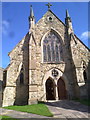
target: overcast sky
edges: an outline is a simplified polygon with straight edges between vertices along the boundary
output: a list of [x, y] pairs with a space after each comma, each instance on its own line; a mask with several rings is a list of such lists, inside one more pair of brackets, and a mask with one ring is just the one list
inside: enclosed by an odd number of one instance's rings
[[[30, 13], [30, 7], [31, 3], [33, 6], [34, 14], [35, 14], [36, 22], [47, 12], [47, 6], [45, 6], [46, 2], [33, 2], [35, 3], [29, 2], [14, 2], [9, 2], [5, 3], [2, 3], [2, 54], [3, 52], [2, 61], [2, 67], [5, 68], [9, 63], [8, 51], [9, 53], [24, 36], [25, 36], [29, 29], [28, 17]], [[75, 34], [84, 42], [84, 44], [88, 46], [88, 11], [88, 3], [86, 2], [51, 2], [52, 5], [51, 9], [56, 15], [60, 19], [64, 22], [65, 22], [65, 12], [67, 8], [68, 10], [70, 15], [73, 23], [73, 26]]]

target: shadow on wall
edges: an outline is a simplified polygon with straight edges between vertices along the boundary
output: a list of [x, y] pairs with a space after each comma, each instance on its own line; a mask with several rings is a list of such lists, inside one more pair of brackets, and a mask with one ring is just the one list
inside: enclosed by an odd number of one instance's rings
[[87, 84], [88, 91], [87, 89], [88, 93], [88, 99], [90, 99], [90, 61], [89, 59], [88, 68], [87, 66], [88, 76], [88, 81], [87, 79], [88, 85]]
[[29, 42], [28, 44], [30, 37], [28, 33], [25, 38], [25, 41], [24, 41], [22, 49], [23, 53], [23, 59], [21, 68], [20, 73], [16, 81], [16, 95], [14, 105], [27, 105], [28, 104], [29, 94], [29, 60], [28, 62], [29, 58]]
[[[67, 93], [68, 95], [68, 99], [73, 99], [81, 97], [80, 96], [79, 87], [77, 81], [77, 77], [75, 65], [73, 59], [71, 47], [71, 39], [72, 41], [71, 37], [71, 33], [69, 36], [68, 31], [67, 33], [66, 31], [65, 40], [65, 44], [64, 42], [65, 49], [64, 54], [65, 58], [64, 56], [65, 67], [63, 75], [65, 74], [66, 78], [67, 76], [68, 82], [68, 89]], [[67, 34], [67, 39], [66, 37]], [[65, 30], [67, 31], [67, 29]]]
[[16, 90], [16, 95], [14, 105], [27, 105], [28, 103], [28, 86], [23, 84], [24, 85], [17, 85]]
[[80, 87], [80, 94], [81, 92], [80, 96], [81, 94], [80, 99], [89, 99], [90, 101], [90, 72], [89, 74], [90, 70], [90, 60], [86, 69], [85, 67], [85, 71], [83, 72], [84, 74], [83, 75], [85, 83], [86, 84]]

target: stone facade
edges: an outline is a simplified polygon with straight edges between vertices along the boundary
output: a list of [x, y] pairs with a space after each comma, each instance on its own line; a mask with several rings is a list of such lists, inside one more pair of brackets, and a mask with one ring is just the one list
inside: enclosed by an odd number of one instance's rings
[[3, 81], [3, 73], [4, 69], [0, 67], [0, 81]]
[[3, 73], [4, 69], [2, 68], [0, 68], [0, 106], [2, 106], [2, 97], [3, 85]]
[[[33, 13], [31, 8], [31, 13], [29, 18], [30, 26], [29, 32], [27, 34], [18, 44], [9, 54], [10, 58], [10, 64], [6, 70], [6, 81], [5, 88], [3, 94], [3, 106], [16, 105], [21, 105], [37, 103], [39, 101], [46, 101], [50, 98], [47, 98], [47, 94], [50, 94], [46, 85], [48, 78], [50, 83], [51, 80], [53, 85], [50, 90], [54, 88], [53, 93], [54, 100], [57, 100], [65, 98], [65, 96], [62, 96], [64, 95], [66, 90], [66, 99], [80, 98], [84, 98], [88, 97], [87, 94], [87, 87], [89, 79], [88, 80], [89, 75], [88, 72], [90, 55], [89, 50], [80, 40], [74, 33], [73, 31], [71, 19], [68, 15], [68, 13], [66, 13], [65, 25], [51, 10], [48, 10], [44, 16], [35, 24], [35, 19]], [[44, 61], [44, 57], [43, 44], [44, 39], [48, 36], [49, 33], [52, 33], [59, 38], [59, 41], [61, 46], [60, 51], [58, 50], [60, 53], [61, 61], [56, 62], [54, 61]], [[59, 80], [62, 79], [62, 84], [65, 88], [62, 93], [60, 93], [59, 89]], [[51, 59], [49, 53], [48, 59]], [[53, 51], [49, 51], [50, 53]]]

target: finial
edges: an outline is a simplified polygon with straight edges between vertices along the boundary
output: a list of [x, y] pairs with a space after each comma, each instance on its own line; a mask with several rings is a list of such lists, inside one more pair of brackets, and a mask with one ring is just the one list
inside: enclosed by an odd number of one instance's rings
[[35, 23], [35, 19], [33, 9], [31, 4], [30, 6], [30, 15], [28, 19], [29, 21], [29, 29], [32, 30], [30, 29], [34, 28]]
[[66, 10], [66, 18], [70, 18], [68, 10]]
[[50, 7], [53, 5], [49, 3], [45, 5], [48, 6], [48, 10], [50, 10]]
[[71, 18], [69, 15], [68, 10], [66, 10], [66, 14], [65, 23], [67, 27], [68, 32], [73, 32], [73, 30]]
[[34, 18], [34, 14], [33, 9], [31, 4], [30, 6], [30, 18]]

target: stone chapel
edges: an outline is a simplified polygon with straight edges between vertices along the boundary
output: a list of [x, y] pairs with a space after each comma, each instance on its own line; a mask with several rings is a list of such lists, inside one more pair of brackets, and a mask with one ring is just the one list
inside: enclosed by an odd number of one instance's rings
[[76, 98], [88, 98], [88, 89], [89, 79], [88, 68], [90, 68], [90, 51], [88, 47], [84, 45], [84, 44], [74, 33], [71, 17], [70, 17], [67, 9], [66, 12], [65, 23], [64, 23], [52, 12], [50, 8], [50, 4], [48, 4], [48, 10], [43, 16], [36, 24], [33, 10], [32, 6], [30, 7], [29, 26], [29, 30], [28, 32], [25, 36], [8, 55], [9, 55], [10, 59], [10, 63], [4, 71], [3, 76], [4, 74], [3, 87], [4, 85], [3, 92], [3, 106], [18, 105], [35, 104], [39, 101], [52, 101], [63, 100], [67, 99], [70, 100]]

